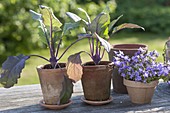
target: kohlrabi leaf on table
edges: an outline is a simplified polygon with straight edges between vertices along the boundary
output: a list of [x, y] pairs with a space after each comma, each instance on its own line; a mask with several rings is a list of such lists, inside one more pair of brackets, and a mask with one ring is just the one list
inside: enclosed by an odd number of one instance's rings
[[70, 30], [75, 28], [79, 26], [79, 22], [76, 22], [72, 23], [65, 23], [63, 29], [63, 34], [66, 35], [70, 33]]
[[46, 6], [40, 5], [40, 11], [42, 14], [43, 22], [45, 26], [51, 26], [52, 23], [53, 26], [52, 27], [56, 29], [54, 30], [58, 30], [57, 31], [62, 29], [59, 28], [63, 25], [62, 24], [58, 19], [59, 18], [55, 17], [55, 15], [53, 13], [52, 9]]
[[73, 92], [73, 85], [72, 80], [69, 79], [68, 76], [62, 75], [64, 76], [64, 80], [62, 84], [63, 86], [63, 88], [60, 95], [61, 95], [60, 100], [60, 104], [64, 104], [68, 103], [69, 99], [70, 99]]
[[14, 86], [14, 83], [15, 85], [20, 77], [20, 73], [21, 75], [22, 70], [25, 66], [25, 61], [30, 58], [29, 56], [25, 56], [21, 54], [22, 55], [14, 56], [9, 56], [6, 61], [2, 64], [2, 71], [0, 77], [0, 82], [5, 88], [9, 88], [13, 86]]
[[67, 68], [67, 74], [69, 78], [75, 82], [76, 82], [81, 79], [83, 72], [83, 70], [81, 65], [82, 61], [81, 62], [80, 54], [81, 52], [74, 54], [70, 56], [69, 57], [67, 63], [66, 70]]
[[141, 28], [142, 30], [146, 30], [144, 28], [136, 24], [129, 23], [125, 23], [123, 24], [122, 24], [118, 26], [113, 29], [112, 34], [114, 34], [116, 32], [125, 28], [133, 28], [131, 29], [136, 28]]
[[108, 53], [109, 52], [111, 48], [111, 47], [110, 43], [106, 41], [106, 40], [102, 38], [97, 34], [95, 33], [94, 35], [98, 38], [101, 44], [105, 49]]

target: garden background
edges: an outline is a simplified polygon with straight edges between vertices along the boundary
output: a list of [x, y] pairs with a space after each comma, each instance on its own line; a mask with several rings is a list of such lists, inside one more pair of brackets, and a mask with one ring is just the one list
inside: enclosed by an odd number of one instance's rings
[[[119, 16], [123, 14], [123, 16], [117, 24], [126, 23], [134, 23], [142, 26], [145, 28], [145, 32], [139, 29], [125, 30], [119, 32], [112, 36], [110, 42], [111, 44], [128, 43], [140, 43], [147, 44], [150, 50], [157, 50], [160, 55], [158, 61], [163, 62], [163, 58], [162, 56], [164, 45], [170, 35], [170, 1], [168, 0], [114, 0], [67, 0], [47, 0], [49, 1], [41, 0], [1, 0], [0, 3], [0, 65], [5, 60], [7, 56], [12, 55], [17, 55], [21, 53], [26, 54], [38, 54], [46, 56], [48, 58], [49, 54], [47, 49], [45, 45], [39, 40], [38, 31], [38, 23], [33, 20], [29, 12], [30, 8], [31, 9], [38, 12], [38, 5], [42, 4], [48, 6], [52, 8], [57, 18], [59, 18], [62, 23], [65, 22], [72, 21], [64, 14], [68, 11], [78, 13], [77, 8], [81, 7], [81, 8], [85, 9], [92, 18], [102, 11], [106, 6], [107, 3], [112, 11], [111, 15], [111, 19], [117, 18]], [[27, 61], [26, 67], [23, 71], [18, 85], [33, 84], [39, 83], [38, 76], [36, 70], [36, 66], [41, 64], [48, 63], [38, 58], [32, 58]], [[81, 41], [75, 45], [69, 50], [61, 61], [62, 62], [66, 62], [69, 55], [77, 52], [81, 50], [90, 50], [87, 44], [87, 40], [83, 40], [85, 41]], [[73, 41], [77, 38], [76, 34], [82, 31], [78, 29], [74, 31], [68, 36], [64, 38], [63, 46], [62, 50]], [[82, 56], [84, 62], [90, 60], [90, 58], [84, 54]], [[109, 58], [106, 52], [103, 61]]]

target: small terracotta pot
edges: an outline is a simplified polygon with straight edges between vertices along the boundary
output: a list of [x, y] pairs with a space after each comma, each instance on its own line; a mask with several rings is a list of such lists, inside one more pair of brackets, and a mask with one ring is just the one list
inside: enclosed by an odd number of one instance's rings
[[[140, 44], [115, 44], [117, 45], [112, 45], [112, 48], [108, 55], [109, 55], [109, 59], [112, 63], [113, 58], [115, 54], [114, 55], [114, 51], [121, 51], [125, 53], [123, 54], [130, 56], [128, 57], [132, 57], [135, 53], [136, 52], [137, 52], [140, 47], [141, 47], [146, 50], [148, 49], [147, 46], [148, 45]], [[127, 90], [125, 86], [123, 84], [123, 77], [120, 77], [122, 76], [118, 73], [118, 69], [116, 68], [114, 68], [113, 71], [113, 75], [112, 79], [113, 83], [113, 89], [116, 93], [127, 94]]]
[[[59, 104], [60, 98], [60, 94], [62, 90], [63, 85], [62, 84], [64, 80], [64, 74], [66, 73], [65, 64], [66, 63], [59, 63], [60, 66], [65, 68], [49, 69], [43, 69], [44, 67], [44, 65], [41, 65], [37, 67], [37, 69], [40, 81], [42, 91], [43, 95], [43, 97], [45, 104], [54, 105], [55, 105]], [[45, 66], [47, 66], [46, 64]]]
[[83, 65], [83, 72], [82, 79], [82, 83], [84, 94], [84, 96], [86, 100], [95, 101], [104, 101], [109, 99], [110, 97], [110, 90], [111, 80], [111, 76], [113, 68], [113, 67], [109, 65], [111, 63], [108, 61], [101, 61], [99, 65], [94, 65], [94, 63], [92, 62], [88, 62]]
[[145, 83], [133, 81], [124, 79], [124, 84], [127, 88], [128, 93], [130, 97], [132, 103], [139, 104], [144, 104], [151, 103], [152, 98], [154, 93], [154, 91], [158, 83], [158, 80], [150, 82], [151, 83]]

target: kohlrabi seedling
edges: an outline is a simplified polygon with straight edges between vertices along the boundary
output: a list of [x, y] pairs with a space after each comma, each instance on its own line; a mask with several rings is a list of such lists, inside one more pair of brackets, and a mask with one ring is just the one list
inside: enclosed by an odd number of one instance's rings
[[[102, 59], [104, 55], [105, 49], [108, 53], [110, 51], [111, 47], [110, 43], [108, 42], [110, 38], [111, 35], [120, 30], [126, 28], [142, 28], [144, 31], [144, 28], [138, 25], [129, 23], [125, 23], [118, 26], [114, 26], [117, 22], [122, 16], [120, 16], [116, 19], [112, 21], [110, 21], [109, 7], [106, 7], [106, 9], [96, 16], [96, 18], [91, 21], [90, 17], [89, 16], [86, 11], [81, 8], [78, 8], [79, 11], [85, 14], [86, 18], [86, 19], [81, 18], [81, 15], [79, 16], [73, 13], [69, 12], [65, 13], [75, 22], [80, 22], [81, 26], [85, 29], [85, 33], [81, 34], [78, 35], [79, 38], [87, 38], [89, 42], [90, 49], [90, 53], [86, 52], [91, 58], [96, 66], [97, 65], [98, 65]], [[76, 58], [72, 61], [80, 60], [80, 54], [86, 51], [82, 51], [71, 56], [72, 58]], [[72, 75], [71, 74], [69, 70], [70, 69], [72, 69], [72, 63], [69, 57], [67, 65], [67, 67], [70, 67], [67, 69], [68, 75]], [[78, 77], [81, 78], [81, 77], [82, 76]], [[102, 48], [103, 47], [105, 48]]]
[[[64, 25], [57, 19], [53, 13], [52, 9], [48, 7], [40, 5], [40, 13], [38, 13], [32, 10], [30, 10], [31, 16], [32, 14], [33, 19], [39, 21], [40, 25], [39, 27], [39, 31], [40, 39], [46, 44], [49, 49], [50, 54], [50, 58], [48, 59], [42, 56], [38, 55], [25, 55], [21, 54], [17, 56], [9, 56], [6, 61], [2, 64], [2, 71], [0, 75], [0, 82], [5, 88], [9, 88], [13, 86], [16, 84], [19, 78], [23, 68], [25, 67], [25, 61], [32, 57], [38, 57], [43, 59], [50, 63], [51, 65], [51, 66], [47, 68], [52, 69], [54, 69], [61, 66], [57, 65], [59, 61], [70, 47], [81, 39], [79, 39], [74, 42], [69, 46], [68, 46], [64, 52], [60, 55], [59, 54], [60, 47], [62, 43], [63, 36], [69, 34], [70, 30], [78, 26], [78, 22], [70, 23], [65, 23]], [[81, 71], [78, 73], [81, 73], [82, 69], [76, 71]], [[75, 81], [77, 81], [73, 79], [74, 78], [71, 78]], [[69, 85], [72, 86], [72, 84]]]

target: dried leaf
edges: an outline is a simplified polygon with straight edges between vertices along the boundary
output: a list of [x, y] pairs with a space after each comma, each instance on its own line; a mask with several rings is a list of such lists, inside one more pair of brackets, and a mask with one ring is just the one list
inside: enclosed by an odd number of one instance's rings
[[127, 23], [123, 23], [125, 24], [122, 24], [118, 26], [113, 29], [112, 33], [114, 33], [125, 28], [140, 28], [144, 30], [146, 30], [144, 28], [136, 24]]
[[83, 72], [83, 70], [81, 65], [82, 61], [81, 62], [80, 54], [81, 52], [74, 54], [70, 56], [69, 56], [67, 64], [67, 68], [66, 66], [67, 70], [67, 74], [70, 79], [71, 79], [75, 82], [76, 82], [81, 79]]
[[123, 15], [120, 15], [117, 19], [113, 20], [109, 25], [109, 32], [113, 27]]

